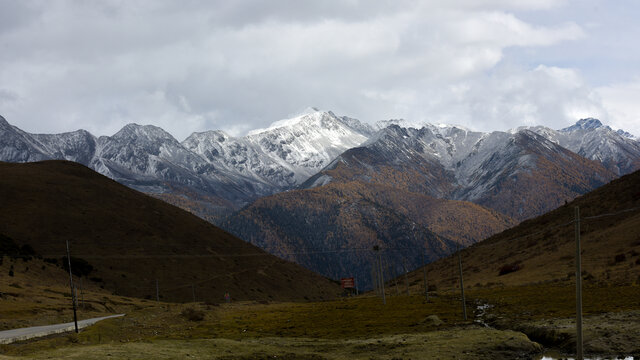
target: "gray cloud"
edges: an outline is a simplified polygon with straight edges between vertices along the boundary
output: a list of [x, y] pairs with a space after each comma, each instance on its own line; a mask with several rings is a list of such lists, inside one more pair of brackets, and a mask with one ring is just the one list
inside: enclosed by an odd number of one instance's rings
[[[448, 121], [480, 129], [508, 128], [528, 123], [555, 125], [572, 123], [578, 115], [600, 116], [615, 123], [615, 115], [588, 82], [590, 69], [557, 54], [562, 46], [590, 41], [589, 27], [567, 14], [550, 23], [542, 20], [549, 14], [563, 14], [578, 5], [567, 1], [456, 0], [443, 5], [441, 1], [231, 1], [33, 1], [17, 2], [0, 0], [0, 48], [0, 113], [17, 126], [33, 132], [58, 132], [84, 128], [99, 135], [113, 133], [129, 122], [150, 123], [163, 127], [181, 140], [195, 130], [222, 129], [239, 134], [275, 121], [308, 106], [316, 106], [369, 121], [402, 117], [417, 121]], [[619, 92], [608, 89], [609, 99]]]

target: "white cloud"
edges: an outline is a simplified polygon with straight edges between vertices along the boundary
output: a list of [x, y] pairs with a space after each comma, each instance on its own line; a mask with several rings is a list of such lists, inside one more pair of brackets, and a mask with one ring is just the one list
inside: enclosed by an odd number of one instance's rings
[[604, 106], [609, 115], [609, 122], [613, 128], [619, 129], [620, 128], [630, 132], [636, 136], [640, 136], [640, 77], [629, 82], [614, 84], [602, 87], [596, 89], [597, 93], [601, 96]]
[[378, 1], [342, 0], [303, 2], [291, 0], [273, 1], [244, 0], [234, 1], [113, 1], [91, 2], [60, 1], [19, 3], [0, 0], [0, 11], [17, 15], [0, 27], [0, 114], [16, 125], [32, 132], [56, 132], [85, 128], [99, 135], [113, 133], [128, 122], [157, 124], [181, 140], [192, 132], [219, 128], [235, 134], [262, 127], [305, 106], [315, 106], [371, 121], [396, 117], [456, 122], [486, 129], [513, 127], [525, 123], [560, 121], [566, 123], [579, 114], [614, 113], [608, 108], [605, 112], [579, 70], [567, 64], [511, 64], [508, 52], [513, 48], [532, 50], [584, 40], [588, 35], [578, 23], [569, 18], [556, 22], [525, 20], [521, 13], [549, 13], [563, 8], [568, 0], [532, 0]]

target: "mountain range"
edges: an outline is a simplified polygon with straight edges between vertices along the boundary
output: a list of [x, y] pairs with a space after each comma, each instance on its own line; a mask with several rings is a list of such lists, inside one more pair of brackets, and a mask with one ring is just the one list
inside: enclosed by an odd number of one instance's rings
[[[233, 137], [221, 131], [194, 133], [181, 143], [159, 127], [130, 124], [112, 136], [96, 137], [85, 131], [51, 135], [29, 134], [9, 124], [0, 116], [0, 161], [26, 162], [50, 159], [64, 159], [79, 162], [119, 182], [186, 209], [275, 254], [302, 264], [327, 276], [338, 277], [354, 271], [367, 280], [366, 260], [349, 249], [367, 249], [374, 244], [401, 249], [395, 262], [405, 261], [411, 267], [419, 266], [422, 252], [406, 250], [421, 248], [429, 261], [448, 254], [458, 245], [467, 246], [526, 219], [545, 213], [624, 174], [640, 169], [640, 143], [631, 135], [621, 130], [615, 131], [596, 119], [583, 119], [570, 127], [558, 130], [542, 127], [522, 127], [508, 131], [479, 132], [452, 125], [412, 124], [402, 120], [385, 120], [371, 125], [329, 112], [312, 109], [296, 117], [280, 121], [242, 137]], [[338, 260], [320, 254], [345, 253]], [[313, 249], [314, 257], [310, 257], [306, 249]]]

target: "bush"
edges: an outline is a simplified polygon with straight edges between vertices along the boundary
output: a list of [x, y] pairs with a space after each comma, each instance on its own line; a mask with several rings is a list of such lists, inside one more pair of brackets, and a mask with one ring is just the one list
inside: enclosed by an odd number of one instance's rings
[[[70, 261], [71, 259], [71, 264], [72, 274], [73, 274], [79, 277], [85, 276], [89, 274], [93, 270], [93, 266], [83, 259], [71, 256]], [[69, 271], [68, 261], [66, 255], [62, 259], [62, 265], [65, 271]]]
[[500, 276], [514, 272], [520, 270], [522, 267], [522, 265], [518, 263], [514, 263], [512, 264], [507, 264], [502, 266], [499, 271], [499, 276]]
[[616, 254], [614, 258], [614, 262], [617, 263], [624, 262], [626, 260], [626, 256], [623, 254]]
[[185, 318], [190, 321], [201, 321], [204, 319], [205, 315], [204, 311], [197, 310], [193, 308], [185, 308], [181, 313], [181, 315]]

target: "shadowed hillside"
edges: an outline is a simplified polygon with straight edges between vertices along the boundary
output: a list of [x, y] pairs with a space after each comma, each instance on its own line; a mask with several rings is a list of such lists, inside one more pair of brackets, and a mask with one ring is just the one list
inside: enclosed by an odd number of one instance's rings
[[322, 274], [335, 278], [357, 275], [362, 285], [371, 286], [372, 249], [375, 244], [393, 250], [388, 256], [387, 263], [390, 272], [398, 272], [406, 266], [412, 268], [422, 264], [422, 253], [427, 261], [433, 261], [452, 252], [458, 243], [466, 246], [514, 224], [513, 220], [496, 212], [468, 202], [439, 199], [380, 184], [368, 184], [357, 181], [342, 183], [332, 183], [323, 187], [286, 192], [262, 198], [233, 215], [223, 226], [240, 237], [272, 253], [292, 260]]
[[60, 263], [65, 253], [65, 240], [69, 240], [72, 256], [85, 261], [94, 268], [87, 276], [110, 290], [123, 295], [155, 298], [155, 282], [158, 278], [162, 299], [170, 301], [191, 301], [194, 293], [197, 300], [221, 301], [226, 290], [236, 299], [320, 299], [333, 297], [339, 290], [338, 286], [326, 279], [294, 264], [274, 257], [257, 248], [182, 210], [119, 184], [77, 163], [61, 161], [47, 161], [38, 163], [20, 164], [0, 163], [0, 233], [10, 237], [18, 245], [28, 244], [41, 256]]

